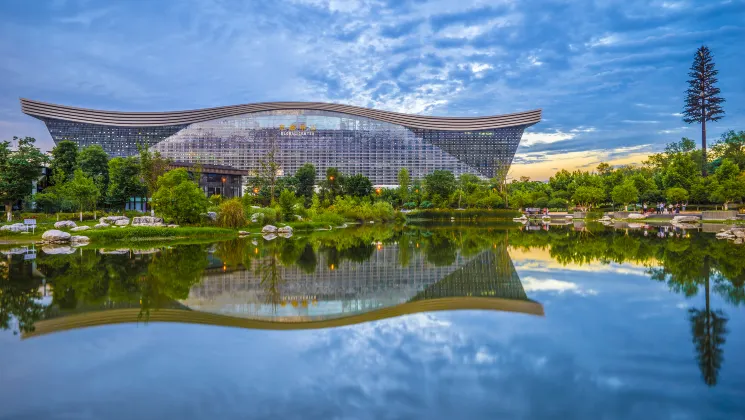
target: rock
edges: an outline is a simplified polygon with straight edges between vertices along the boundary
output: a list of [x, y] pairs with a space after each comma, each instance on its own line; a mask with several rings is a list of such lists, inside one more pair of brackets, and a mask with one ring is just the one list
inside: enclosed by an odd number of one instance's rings
[[290, 226], [284, 226], [277, 229], [277, 233], [288, 233], [292, 234], [293, 230]]
[[629, 219], [642, 219], [646, 218], [646, 216], [642, 214], [638, 213], [631, 213], [626, 217]]
[[66, 243], [70, 241], [71, 235], [70, 233], [65, 232], [58, 230], [52, 229], [44, 232], [42, 236], [42, 240], [46, 243]]
[[698, 217], [694, 216], [674, 216], [672, 220], [673, 223], [699, 223], [700, 219]]
[[115, 221], [115, 225], [121, 227], [128, 226], [130, 221], [128, 220], [130, 219], [121, 219]]
[[105, 223], [101, 223], [94, 225], [94, 228], [97, 229], [103, 228], [110, 227], [110, 225]]
[[127, 220], [127, 222], [129, 222], [129, 218], [125, 216], [106, 216], [108, 217], [103, 217], [99, 219], [99, 223], [113, 224], [120, 220]]
[[303, 217], [299, 215], [295, 215], [296, 220], [299, 221], [303, 221]]
[[207, 212], [206, 215], [210, 220], [215, 221], [217, 220], [217, 214], [216, 212], [210, 211], [211, 212]]
[[267, 225], [263, 227], [261, 233], [263, 234], [270, 233], [274, 233], [278, 230], [276, 226], [271, 225]]
[[728, 232], [720, 232], [715, 235], [717, 239], [735, 239], [735, 236], [731, 234]]
[[77, 226], [79, 227], [75, 227], [69, 230], [72, 232], [76, 232], [83, 231], [91, 229], [91, 227], [89, 226]]
[[86, 236], [72, 236], [71, 235], [70, 240], [72, 243], [86, 243], [90, 242], [90, 238]]
[[180, 225], [172, 224], [168, 224], [167, 227], [170, 228], [178, 228], [179, 226]]
[[160, 227], [164, 226], [163, 219], [158, 217], [148, 216], [139, 216], [132, 219], [131, 226], [141, 226]]
[[256, 246], [257, 244], [258, 246], [258, 241], [255, 239], [254, 238], [251, 242], [252, 244]]
[[64, 221], [59, 221], [54, 224], [55, 229], [70, 228], [74, 228], [77, 226], [75, 222], [66, 220]]
[[566, 215], [565, 218], [570, 220], [573, 219], [573, 215]]
[[283, 232], [276, 234], [280, 237], [287, 239], [292, 237], [293, 236], [292, 232]]
[[28, 251], [27, 250], [23, 248], [10, 248], [12, 249], [0, 250], [0, 254], [1, 253], [5, 255], [17, 255], [24, 254]]
[[630, 229], [639, 229], [643, 227], [645, 225], [638, 223], [628, 223], [627, 227]]
[[734, 236], [739, 239], [745, 239], [745, 231], [739, 230], [733, 230], [731, 231]]
[[269, 234], [264, 234], [263, 237], [266, 240], [270, 241], [276, 239], [277, 237], [278, 236], [273, 233], [267, 233]]
[[261, 223], [265, 217], [263, 213], [253, 213], [250, 219], [251, 223]]
[[252, 205], [251, 208], [255, 209], [259, 209], [261, 208], [260, 206], [256, 206]]
[[250, 232], [244, 231], [240, 231], [238, 232], [239, 236], [243, 236], [250, 235]]
[[24, 232], [28, 229], [27, 228], [23, 223], [17, 223], [15, 224], [7, 225], [0, 227], [0, 231], [20, 232]]
[[137, 250], [133, 250], [133, 254], [135, 255], [139, 255], [154, 254], [160, 252], [160, 249], [154, 248], [150, 248], [152, 249]]
[[75, 248], [69, 246], [63, 245], [48, 245], [43, 247], [42, 246], [42, 251], [47, 254], [53, 255], [58, 254], [71, 254], [76, 252]]
[[745, 241], [743, 238], [739, 238], [739, 237], [735, 239], [733, 243], [739, 245], [743, 244], [744, 240]]

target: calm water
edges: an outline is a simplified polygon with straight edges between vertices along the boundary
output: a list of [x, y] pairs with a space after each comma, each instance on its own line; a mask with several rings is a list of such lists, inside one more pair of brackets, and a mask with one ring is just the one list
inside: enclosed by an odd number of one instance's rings
[[260, 237], [214, 243], [151, 245], [122, 248], [4, 248], [0, 268], [0, 419], [249, 418], [416, 418], [745, 419], [745, 247], [715, 240], [712, 232], [576, 225], [566, 227], [424, 226], [393, 229], [374, 226], [321, 232], [268, 241]]

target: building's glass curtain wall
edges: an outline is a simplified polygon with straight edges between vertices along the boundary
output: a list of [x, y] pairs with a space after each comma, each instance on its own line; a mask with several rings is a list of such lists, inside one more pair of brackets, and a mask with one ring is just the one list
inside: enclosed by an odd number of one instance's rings
[[136, 155], [138, 144], [147, 145], [176, 161], [229, 166], [251, 172], [259, 169], [261, 160], [272, 150], [283, 175], [291, 175], [304, 163], [314, 163], [320, 179], [327, 168], [335, 167], [348, 174], [364, 173], [375, 185], [396, 185], [398, 171], [405, 167], [416, 180], [437, 169], [448, 170], [457, 175], [469, 173], [488, 178], [495, 176], [498, 170], [510, 165], [525, 127], [521, 125], [503, 128], [468, 131], [447, 131], [416, 129], [364, 117], [329, 111], [297, 109], [257, 112], [184, 125], [149, 127], [124, 127], [90, 124], [43, 118], [55, 141], [73, 140], [82, 147], [99, 143], [111, 157]]
[[225, 165], [252, 171], [259, 169], [259, 161], [273, 149], [284, 174], [292, 174], [306, 162], [314, 163], [321, 177], [328, 167], [335, 167], [348, 174], [363, 173], [377, 185], [395, 185], [399, 168], [406, 167], [415, 180], [437, 169], [449, 170], [456, 174], [471, 173], [485, 177], [493, 177], [498, 166], [510, 164], [522, 134], [523, 127], [467, 132], [452, 132], [410, 129], [402, 126], [361, 117], [327, 111], [305, 110], [283, 110], [253, 113], [193, 124], [157, 144], [154, 148], [167, 156], [180, 161]]

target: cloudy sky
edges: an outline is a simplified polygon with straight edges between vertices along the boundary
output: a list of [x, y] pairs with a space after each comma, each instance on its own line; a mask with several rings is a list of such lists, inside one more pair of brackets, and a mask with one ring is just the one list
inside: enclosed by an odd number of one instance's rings
[[729, 129], [745, 130], [745, 80], [741, 76], [745, 58], [741, 49], [745, 36], [745, 0], [567, 0], [563, 1], [471, 0], [304, 0], [270, 1], [186, 0], [173, 1], [3, 0], [0, 7], [0, 139], [34, 135], [46, 150], [53, 144], [42, 123], [21, 113], [18, 97], [91, 108], [134, 111], [167, 111], [266, 101], [327, 101], [413, 113], [454, 116], [490, 115], [541, 108], [545, 119], [525, 134], [511, 174], [543, 179], [558, 168], [593, 168], [601, 160], [617, 163], [639, 162], [648, 154], [683, 136], [698, 138], [697, 127], [684, 124], [680, 116], [687, 71], [696, 48], [704, 42], [712, 49], [718, 66], [727, 117], [709, 129], [712, 138]]

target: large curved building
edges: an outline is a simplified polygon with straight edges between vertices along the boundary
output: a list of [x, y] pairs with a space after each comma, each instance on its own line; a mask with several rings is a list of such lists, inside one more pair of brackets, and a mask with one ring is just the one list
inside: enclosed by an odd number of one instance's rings
[[136, 155], [138, 144], [146, 145], [177, 161], [229, 166], [251, 172], [258, 170], [262, 158], [272, 151], [283, 175], [291, 175], [303, 164], [309, 162], [315, 165], [320, 177], [328, 167], [337, 167], [343, 174], [363, 173], [376, 185], [395, 185], [398, 171], [405, 166], [415, 180], [437, 169], [449, 170], [457, 175], [469, 173], [483, 177], [492, 177], [511, 164], [524, 129], [540, 121], [541, 110], [484, 117], [443, 117], [411, 115], [338, 104], [307, 102], [278, 102], [249, 104], [187, 111], [165, 112], [121, 112], [94, 110], [21, 99], [21, 111], [44, 122], [55, 142], [70, 140], [82, 147], [99, 143], [111, 157]]

